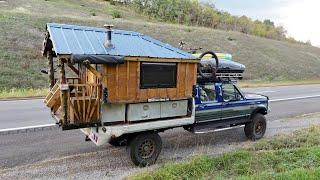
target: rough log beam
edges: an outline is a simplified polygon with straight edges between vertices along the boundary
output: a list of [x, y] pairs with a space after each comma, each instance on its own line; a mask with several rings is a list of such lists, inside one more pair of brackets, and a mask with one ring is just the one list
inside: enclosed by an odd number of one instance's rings
[[48, 72], [50, 85], [50, 89], [52, 89], [55, 84], [54, 71], [53, 55], [53, 52], [52, 51], [48, 51], [47, 53], [48, 65], [48, 70], [49, 70]]
[[85, 65], [88, 70], [89, 70], [96, 76], [100, 79], [102, 78], [101, 72], [100, 74], [95, 68], [94, 69], [91, 65], [87, 64]]
[[62, 118], [61, 120], [63, 125], [67, 125], [68, 123], [68, 96], [69, 88], [67, 84], [66, 76], [65, 71], [65, 63], [64, 59], [59, 59], [60, 72], [61, 78], [61, 87], [60, 85], [61, 91], [61, 96], [62, 114]]
[[68, 67], [78, 75], [79, 75], [79, 70], [70, 63], [67, 63]]

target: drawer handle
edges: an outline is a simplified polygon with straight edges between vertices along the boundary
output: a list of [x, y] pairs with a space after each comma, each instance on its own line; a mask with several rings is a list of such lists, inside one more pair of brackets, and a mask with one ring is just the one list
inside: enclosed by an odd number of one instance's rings
[[148, 109], [149, 111], [149, 106], [148, 105], [144, 105], [143, 108], [143, 110], [147, 111]]
[[177, 103], [173, 103], [172, 106], [172, 108], [177, 108]]

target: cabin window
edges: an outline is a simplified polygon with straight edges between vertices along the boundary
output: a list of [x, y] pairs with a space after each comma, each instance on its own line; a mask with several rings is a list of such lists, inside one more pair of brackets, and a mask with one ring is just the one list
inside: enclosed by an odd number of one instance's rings
[[150, 88], [174, 88], [176, 87], [177, 71], [177, 64], [175, 63], [154, 63], [142, 62], [140, 66], [140, 87], [141, 89]]

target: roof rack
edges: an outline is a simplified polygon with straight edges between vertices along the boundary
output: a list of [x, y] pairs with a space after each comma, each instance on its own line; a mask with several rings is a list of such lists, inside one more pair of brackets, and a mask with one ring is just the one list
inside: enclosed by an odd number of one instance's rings
[[216, 73], [216, 78], [205, 78], [201, 76], [198, 73], [197, 78], [197, 82], [198, 84], [209, 83], [217, 82], [230, 81], [234, 81], [241, 80], [243, 77], [243, 73]]
[[243, 74], [241, 73], [216, 73], [216, 78], [225, 78], [232, 79], [230, 78], [235, 79], [241, 79], [243, 78]]
[[[231, 79], [242, 79], [243, 77], [243, 73], [239, 73], [238, 71], [238, 73], [234, 72], [230, 73], [232, 72], [217, 72], [215, 76], [217, 78], [215, 79], [221, 78], [226, 79], [224, 78]], [[213, 81], [213, 78], [205, 78], [203, 77], [199, 74], [197, 74], [197, 78], [200, 79], [205, 79], [210, 80], [212, 79]], [[202, 73], [205, 75], [209, 75], [206, 77], [210, 77], [210, 75], [211, 73]]]

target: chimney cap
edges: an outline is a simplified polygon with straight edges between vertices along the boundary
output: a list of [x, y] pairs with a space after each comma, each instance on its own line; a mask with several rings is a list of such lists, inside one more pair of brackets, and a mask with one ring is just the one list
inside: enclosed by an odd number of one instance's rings
[[115, 25], [109, 24], [105, 24], [104, 26], [107, 30], [111, 30], [114, 26]]

